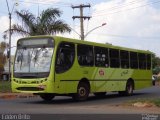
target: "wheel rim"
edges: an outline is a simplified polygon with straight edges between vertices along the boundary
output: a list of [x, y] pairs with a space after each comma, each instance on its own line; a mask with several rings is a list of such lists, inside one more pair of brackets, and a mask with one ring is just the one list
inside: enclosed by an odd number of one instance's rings
[[127, 88], [128, 92], [128, 94], [132, 94], [133, 90], [133, 88], [131, 84], [129, 84]]
[[77, 101], [82, 101], [87, 100], [87, 99], [89, 95], [89, 85], [86, 83], [83, 82], [79, 83], [79, 84], [77, 88], [77, 93], [73, 94], [73, 99]]
[[84, 87], [80, 87], [79, 90], [79, 96], [82, 97], [86, 96], [86, 89]]

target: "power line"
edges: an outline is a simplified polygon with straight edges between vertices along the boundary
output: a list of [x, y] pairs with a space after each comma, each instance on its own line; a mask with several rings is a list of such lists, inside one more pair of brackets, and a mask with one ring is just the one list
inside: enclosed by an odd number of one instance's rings
[[154, 2], [146, 4], [132, 8], [124, 9], [126, 10], [121, 10], [114, 12], [108, 13], [110, 12], [100, 14], [98, 15], [93, 15], [93, 17], [102, 16], [112, 14], [118, 13], [130, 10], [133, 10], [138, 8], [145, 7], [151, 4], [155, 4], [160, 3], [160, 1], [155, 1], [157, 2]]
[[144, 37], [146, 36], [142, 37], [136, 36], [130, 36], [122, 35], [110, 34], [106, 34], [100, 33], [97, 35], [101, 35], [109, 37], [113, 37], [126, 38], [132, 38], [145, 39], [160, 39], [160, 36], [154, 37], [156, 36]]
[[36, 4], [47, 5], [55, 5], [63, 7], [70, 7], [71, 3], [57, 2], [59, 3], [53, 2], [47, 2], [49, 3], [43, 2], [39, 2], [41, 1], [37, 2], [25, 1], [20, 0], [19, 2], [22, 3], [27, 3], [34, 4], [38, 5]]
[[[100, 10], [95, 12], [95, 14], [99, 12], [102, 12], [107, 10], [108, 11], [114, 11], [114, 10], [122, 8], [128, 6], [142, 2], [144, 1], [132, 1], [125, 4], [119, 5], [118, 5], [111, 7], [107, 9]], [[118, 3], [117, 2], [117, 4], [118, 4]]]
[[48, 1], [47, 3], [47, 0], [44, 2], [38, 1], [34, 2], [36, 1], [32, 2], [34, 1], [28, 1], [20, 0], [19, 2], [29, 3], [36, 4], [50, 4], [48, 5], [55, 4], [66, 5], [70, 5], [72, 3], [66, 2], [50, 2]]

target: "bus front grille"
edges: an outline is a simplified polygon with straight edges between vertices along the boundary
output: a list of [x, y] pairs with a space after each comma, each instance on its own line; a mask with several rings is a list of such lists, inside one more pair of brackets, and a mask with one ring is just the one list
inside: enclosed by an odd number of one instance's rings
[[18, 87], [17, 90], [24, 91], [43, 91], [44, 89], [43, 88], [35, 87]]

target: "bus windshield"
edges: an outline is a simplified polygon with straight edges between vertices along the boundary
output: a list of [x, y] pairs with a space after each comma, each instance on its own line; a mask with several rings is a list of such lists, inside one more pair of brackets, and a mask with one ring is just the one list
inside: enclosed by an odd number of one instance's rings
[[38, 74], [36, 73], [40, 73], [42, 75], [41, 73], [49, 73], [50, 69], [51, 62], [52, 58], [52, 55], [54, 50], [53, 46], [49, 46], [42, 44], [44, 45], [37, 45], [37, 42], [36, 45], [29, 45], [31, 44], [24, 46], [26, 45], [19, 45], [19, 47], [17, 47], [17, 50], [15, 58], [14, 69], [14, 73], [17, 77], [17, 74], [20, 78], [21, 77], [25, 75], [32, 77], [34, 76], [38, 77]]

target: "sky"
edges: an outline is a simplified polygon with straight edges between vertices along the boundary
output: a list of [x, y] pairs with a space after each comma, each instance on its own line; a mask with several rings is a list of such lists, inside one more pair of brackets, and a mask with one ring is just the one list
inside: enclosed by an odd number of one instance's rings
[[[38, 17], [42, 10], [49, 8], [56, 8], [60, 9], [63, 13], [60, 19], [61, 19], [69, 25], [75, 30], [70, 33], [61, 34], [57, 34], [60, 36], [79, 39], [80, 29], [80, 20], [78, 19], [73, 20], [71, 16], [79, 16], [79, 9], [72, 9], [71, 6], [83, 4], [86, 5], [90, 4], [92, 6], [89, 8], [84, 8], [83, 12], [85, 16], [91, 16], [91, 20], [84, 20], [84, 32], [85, 36], [88, 32], [90, 32], [85, 38], [86, 41], [91, 41], [101, 43], [111, 43], [109, 44], [125, 47], [138, 49], [147, 50], [154, 52], [160, 58], [160, 0], [33, 0], [8, 0], [10, 11], [11, 11], [13, 7], [12, 18], [12, 24], [21, 23], [17, 18], [14, 12], [16, 10], [28, 10], [34, 14]], [[4, 31], [8, 29], [9, 25], [8, 11], [7, 7], [6, 0], [0, 0], [0, 42], [4, 40], [2, 36]], [[10, 46], [16, 46], [17, 40], [24, 36], [12, 35], [12, 45]], [[12, 54], [14, 54], [16, 48], [14, 47], [12, 49]], [[99, 28], [103, 23], [107, 24]], [[97, 28], [91, 32], [89, 31], [97, 27]], [[5, 40], [8, 42], [8, 39]]]

